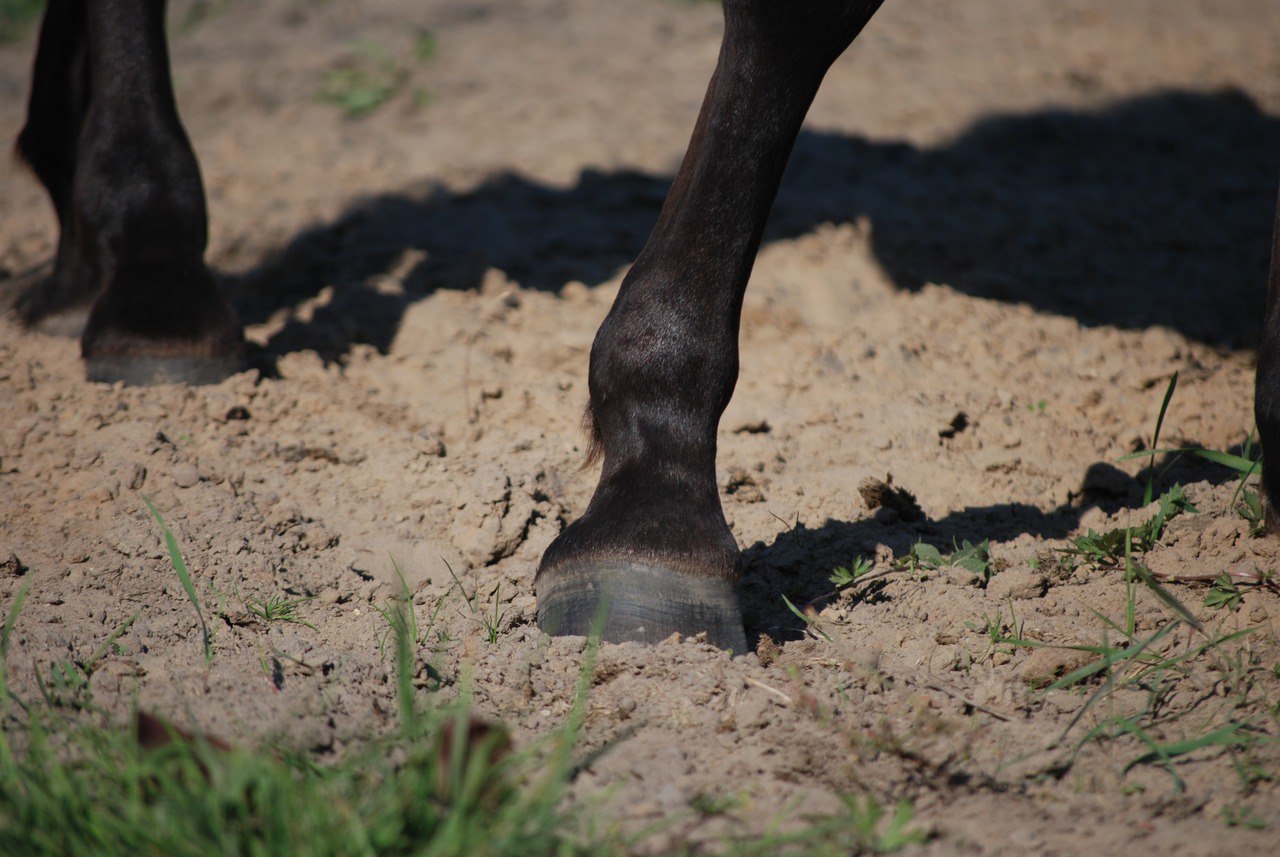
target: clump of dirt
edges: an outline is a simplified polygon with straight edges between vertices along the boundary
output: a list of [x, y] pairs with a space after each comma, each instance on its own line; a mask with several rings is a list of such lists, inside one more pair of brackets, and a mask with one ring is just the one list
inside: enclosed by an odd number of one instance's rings
[[869, 510], [885, 509], [894, 513], [901, 519], [908, 522], [921, 520], [925, 516], [915, 496], [905, 489], [892, 486], [892, 475], [890, 474], [883, 480], [871, 476], [858, 484], [858, 493]]
[[[1276, 4], [983, 3], [889, 3], [826, 80], [779, 198], [742, 315], [742, 375], [720, 433], [721, 501], [744, 550], [743, 602], [755, 652], [734, 659], [696, 639], [601, 647], [593, 670], [575, 799], [609, 808], [629, 831], [663, 819], [651, 850], [840, 810], [846, 793], [912, 803], [930, 853], [1235, 853], [1268, 848], [1280, 817], [1278, 727], [1276, 548], [1240, 515], [1235, 474], [1194, 456], [1155, 455], [1156, 494], [1182, 483], [1190, 503], [1133, 562], [1086, 562], [1062, 551], [1089, 533], [1143, 525], [1147, 461], [1122, 458], [1150, 446], [1168, 377], [1181, 374], [1158, 446], [1240, 450], [1251, 422], [1252, 377], [1280, 140]], [[418, 686], [424, 697], [471, 694], [477, 715], [507, 724], [519, 746], [562, 724], [583, 674], [584, 640], [547, 638], [536, 629], [532, 579], [541, 551], [585, 507], [595, 483], [579, 428], [591, 339], [654, 219], [686, 140], [719, 45], [716, 4], [562, 2], [231, 2], [173, 33], [178, 100], [203, 166], [212, 218], [209, 259], [244, 315], [264, 368], [211, 387], [131, 389], [85, 384], [74, 341], [0, 325], [0, 613], [30, 580], [6, 663], [16, 689], [33, 693], [34, 669], [86, 657], [136, 613], [83, 692], [123, 725], [134, 705], [226, 741], [338, 754], [393, 724], [396, 708], [383, 605], [406, 584], [421, 626]], [[41, 189], [13, 164], [0, 166], [0, 272], [15, 281], [51, 257], [57, 234]], [[382, 45], [401, 82], [356, 119], [316, 97], [329, 70], [350, 62], [355, 41]], [[0, 128], [20, 127], [33, 41], [0, 47]], [[143, 496], [174, 529], [214, 636], [206, 664], [198, 623]], [[989, 544], [991, 574], [910, 561], [919, 542], [947, 556], [966, 541]], [[434, 33], [434, 58], [414, 54], [419, 31]], [[1162, 591], [1192, 610], [1201, 630], [1180, 619]], [[861, 559], [862, 577], [832, 581]]]

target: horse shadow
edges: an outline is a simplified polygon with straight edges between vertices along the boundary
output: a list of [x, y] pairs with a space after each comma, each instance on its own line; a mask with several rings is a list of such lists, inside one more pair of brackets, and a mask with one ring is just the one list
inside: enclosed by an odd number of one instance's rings
[[[895, 558], [906, 557], [915, 545], [922, 542], [948, 555], [965, 543], [1007, 542], [1027, 534], [1039, 540], [1064, 540], [1077, 531], [1084, 513], [1096, 508], [1112, 515], [1125, 508], [1141, 507], [1149, 476], [1154, 498], [1175, 485], [1201, 481], [1217, 484], [1236, 481], [1239, 473], [1192, 455], [1158, 454], [1152, 463], [1133, 476], [1106, 462], [1095, 462], [1085, 469], [1076, 492], [1049, 512], [1026, 503], [1002, 503], [956, 509], [939, 518], [900, 514], [897, 510], [882, 507], [860, 520], [829, 519], [814, 528], [797, 521], [768, 541], [760, 540], [742, 551], [740, 590], [747, 639], [753, 643], [763, 634], [778, 642], [803, 638], [807, 623], [788, 605], [821, 607], [838, 596], [831, 575], [837, 567], [849, 568], [857, 558], [873, 559], [887, 548]], [[872, 582], [859, 589], [863, 600], [884, 598], [883, 583]], [[1244, 452], [1238, 446], [1230, 451], [1236, 454]]]
[[[913, 290], [933, 281], [979, 297], [1025, 304], [1092, 324], [1137, 329], [1160, 325], [1221, 349], [1250, 348], [1258, 339], [1280, 153], [1280, 119], [1265, 114], [1246, 94], [1163, 91], [1125, 100], [1099, 110], [1052, 109], [984, 118], [944, 145], [929, 148], [815, 130], [802, 131], [765, 235], [766, 242], [798, 238], [823, 223], [870, 222], [873, 254], [897, 288]], [[616, 275], [641, 249], [670, 186], [671, 176], [586, 170], [571, 188], [549, 187], [515, 174], [498, 175], [477, 189], [458, 194], [427, 182], [355, 201], [335, 221], [306, 229], [246, 274], [221, 277], [246, 321], [253, 324], [331, 288], [328, 305], [273, 334], [264, 351], [269, 361], [296, 349], [315, 349], [326, 361], [341, 361], [354, 343], [389, 349], [407, 306], [439, 289], [475, 289], [489, 266], [525, 287], [554, 293], [573, 280], [595, 287]], [[373, 286], [405, 258], [414, 260], [395, 291]]]
[[[944, 145], [928, 147], [813, 130], [802, 131], [763, 240], [770, 243], [802, 236], [824, 223], [870, 222], [872, 252], [895, 286], [909, 291], [940, 282], [967, 294], [1076, 318], [1083, 325], [1142, 329], [1160, 325], [1225, 351], [1253, 347], [1260, 330], [1280, 153], [1280, 122], [1239, 91], [1162, 91], [1124, 100], [1098, 110], [1053, 109], [983, 118]], [[327, 361], [341, 361], [357, 342], [388, 351], [407, 307], [438, 289], [476, 289], [490, 266], [527, 288], [556, 293], [571, 281], [597, 286], [615, 276], [640, 251], [669, 188], [672, 176], [586, 170], [570, 189], [549, 187], [515, 174], [500, 175], [468, 193], [453, 193], [427, 182], [355, 201], [338, 220], [305, 230], [247, 274], [223, 278], [246, 322], [253, 323], [333, 289], [329, 302], [304, 320], [290, 320], [263, 348], [266, 363], [297, 349], [314, 349]], [[817, 528], [798, 525], [744, 551], [741, 593], [749, 638], [797, 639], [804, 627], [779, 596], [801, 605], [829, 594], [831, 570], [885, 546], [901, 557], [919, 540], [946, 552], [962, 540], [1063, 539], [1076, 529], [1085, 510], [1140, 506], [1145, 475], [1135, 477], [1099, 462], [1083, 474], [1081, 492], [1050, 512], [1018, 502], [965, 508], [937, 519], [909, 522], [882, 512], [860, 521], [830, 519]], [[1161, 456], [1154, 464], [1158, 491], [1177, 481], [1227, 481], [1232, 476], [1197, 458]], [[372, 286], [407, 258], [414, 260], [395, 291]]]

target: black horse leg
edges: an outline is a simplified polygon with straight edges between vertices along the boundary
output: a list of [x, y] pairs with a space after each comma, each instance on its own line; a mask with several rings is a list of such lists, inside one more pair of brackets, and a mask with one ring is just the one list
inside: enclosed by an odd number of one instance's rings
[[1264, 455], [1262, 476], [1267, 525], [1272, 533], [1280, 535], [1280, 464], [1280, 205], [1278, 205], [1273, 237], [1267, 304], [1258, 359], [1255, 390], [1255, 416]]
[[880, 0], [726, 0], [723, 46], [688, 151], [650, 239], [624, 281], [616, 301], [597, 334], [590, 358], [590, 416], [604, 460], [600, 483], [584, 516], [566, 529], [544, 554], [536, 582], [539, 626], [551, 634], [587, 634], [600, 621], [605, 640], [659, 641], [672, 633], [706, 632], [713, 643], [742, 653], [746, 648], [736, 590], [739, 550], [722, 512], [714, 476], [718, 421], [733, 392], [738, 372], [737, 341], [741, 303], [769, 211], [805, 114], [829, 66], [850, 43], [878, 7]]
[[89, 101], [76, 151], [72, 198], [76, 242], [99, 292], [81, 339], [88, 379], [142, 384], [168, 381], [213, 382], [239, 369], [242, 334], [238, 318], [203, 262], [207, 231], [205, 200], [197, 161], [178, 116], [172, 88], [164, 29], [165, 0], [96, 0], [84, 4], [88, 50]]
[[17, 139], [16, 152], [31, 168], [50, 196], [59, 224], [59, 238], [53, 273], [17, 297], [16, 306], [23, 323], [34, 326], [61, 312], [85, 305], [94, 297], [95, 289], [86, 263], [76, 247], [72, 202], [76, 150], [88, 102], [88, 70], [84, 4], [75, 0], [50, 0], [44, 15], [34, 65], [27, 120]]

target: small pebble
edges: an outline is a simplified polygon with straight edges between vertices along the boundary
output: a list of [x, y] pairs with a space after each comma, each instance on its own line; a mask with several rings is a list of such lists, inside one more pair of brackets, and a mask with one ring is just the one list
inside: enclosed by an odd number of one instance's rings
[[443, 441], [436, 433], [424, 428], [414, 434], [412, 441], [415, 450], [420, 454], [432, 457], [444, 457], [447, 453], [446, 447]]
[[175, 485], [180, 488], [188, 488], [197, 484], [200, 479], [199, 473], [195, 466], [188, 464], [178, 464], [173, 471], [173, 477]]

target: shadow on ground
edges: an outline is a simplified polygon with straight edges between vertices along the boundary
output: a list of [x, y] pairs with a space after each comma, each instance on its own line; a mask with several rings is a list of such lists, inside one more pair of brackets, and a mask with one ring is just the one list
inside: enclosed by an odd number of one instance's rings
[[[805, 625], [783, 601], [783, 594], [796, 606], [825, 601], [834, 592], [830, 577], [835, 567], [848, 567], [859, 557], [873, 559], [881, 547], [890, 549], [894, 557], [905, 557], [916, 543], [925, 542], [947, 555], [967, 540], [975, 544], [988, 540], [1005, 543], [1027, 533], [1039, 540], [1063, 540], [1077, 530], [1084, 512], [1097, 507], [1111, 515], [1124, 508], [1141, 508], [1148, 473], [1146, 468], [1134, 477], [1110, 464], [1098, 461], [1087, 468], [1080, 481], [1080, 489], [1061, 505], [1047, 512], [1025, 503], [1005, 503], [959, 509], [939, 518], [908, 521], [886, 507], [859, 520], [829, 519], [815, 528], [799, 520], [768, 543], [760, 541], [743, 550], [741, 593], [748, 642], [753, 645], [762, 633], [779, 642], [802, 638]], [[1153, 497], [1175, 485], [1206, 481], [1216, 484], [1236, 481], [1238, 473], [1191, 455], [1165, 454], [1156, 458]]]
[[[976, 296], [1025, 304], [1091, 325], [1108, 324], [1137, 329], [1159, 324], [1221, 348], [1252, 347], [1258, 334], [1280, 155], [1280, 119], [1266, 115], [1242, 92], [1157, 92], [1092, 112], [1053, 110], [983, 119], [945, 146], [927, 149], [825, 132], [803, 131], [764, 240], [773, 242], [806, 234], [818, 224], [868, 218], [876, 257], [897, 287], [913, 290], [934, 281]], [[490, 265], [527, 288], [555, 291], [574, 279], [593, 286], [610, 278], [638, 253], [656, 217], [671, 179], [632, 172], [585, 172], [571, 189], [550, 188], [508, 173], [465, 195], [424, 184], [355, 202], [336, 222], [305, 230], [256, 269], [227, 281], [246, 320], [255, 323], [332, 285], [333, 299], [307, 322], [292, 322], [267, 345], [271, 356], [306, 348], [337, 361], [355, 342], [388, 349], [407, 305], [440, 288], [473, 289]], [[377, 289], [370, 284], [407, 261], [402, 290]]]
[[1161, 324], [1200, 341], [1226, 348], [1253, 347], [1259, 331], [1280, 162], [1280, 119], [1266, 116], [1241, 92], [1208, 93], [1164, 92], [1124, 101], [1099, 112], [1046, 111], [981, 120], [944, 148], [919, 150], [824, 134], [806, 134], [799, 140], [792, 175], [780, 197], [773, 225], [778, 234], [794, 234], [806, 222], [847, 219], [851, 211], [870, 216], [875, 254], [897, 287], [913, 290], [929, 282], [946, 284], [970, 295], [1024, 304], [1094, 325], [1108, 324], [1135, 330]]

